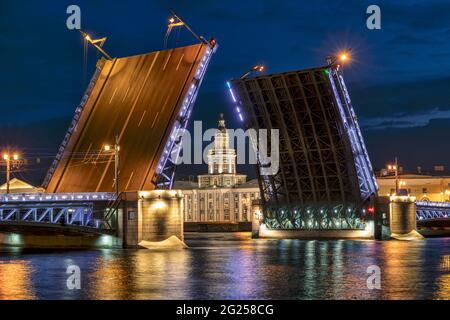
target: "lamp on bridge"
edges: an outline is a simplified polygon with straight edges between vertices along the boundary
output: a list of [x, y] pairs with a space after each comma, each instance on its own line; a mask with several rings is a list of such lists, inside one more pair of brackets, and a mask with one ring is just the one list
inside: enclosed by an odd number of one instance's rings
[[350, 56], [349, 53], [348, 53], [344, 51], [345, 52], [340, 53], [338, 57], [339, 61], [344, 62], [346, 62], [350, 60]]
[[208, 43], [203, 37], [194, 32], [192, 28], [186, 23], [186, 21], [181, 18], [176, 12], [171, 9], [169, 9], [172, 15], [168, 20], [168, 22], [166, 34], [164, 40], [164, 46], [167, 47], [167, 42], [171, 32], [173, 28], [180, 27], [184, 27], [197, 38], [198, 41], [202, 43]]
[[81, 34], [86, 41], [90, 43], [100, 52], [109, 60], [111, 60], [113, 59], [103, 48], [104, 43], [106, 42], [107, 38], [105, 37], [98, 39], [92, 39], [86, 32], [79, 30]]
[[104, 152], [109, 153], [114, 153], [115, 165], [115, 176], [114, 180], [116, 196], [118, 197], [119, 193], [119, 154], [120, 148], [119, 143], [119, 139], [118, 135], [116, 135], [115, 142], [114, 146], [111, 147], [109, 144], [105, 144], [103, 148]]
[[351, 48], [347, 49], [338, 53], [337, 55], [331, 56], [326, 57], [326, 59], [328, 66], [337, 66], [347, 63], [351, 60], [351, 53], [350, 55], [351, 49], [349, 49]]
[[387, 167], [388, 171], [393, 171], [397, 170], [397, 169], [396, 165], [388, 165]]
[[16, 153], [10, 154], [9, 152], [3, 154], [3, 158], [6, 168], [6, 193], [9, 194], [10, 192], [10, 180], [11, 170], [11, 166], [18, 165], [19, 157], [20, 156]]
[[240, 77], [240, 79], [244, 79], [250, 75], [251, 74], [255, 72], [263, 72], [265, 68], [264, 65], [260, 64], [258, 64], [254, 66], [244, 74]]

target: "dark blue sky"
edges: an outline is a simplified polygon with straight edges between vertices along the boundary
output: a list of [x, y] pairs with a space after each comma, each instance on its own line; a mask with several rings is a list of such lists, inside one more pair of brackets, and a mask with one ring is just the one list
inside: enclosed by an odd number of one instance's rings
[[[162, 49], [168, 14], [167, 8], [172, 7], [184, 17], [197, 32], [207, 37], [216, 36], [220, 46], [203, 83], [192, 120], [204, 120], [204, 127], [214, 127], [219, 113], [224, 111], [230, 128], [239, 126], [223, 86], [226, 80], [240, 75], [257, 62], [264, 62], [269, 73], [322, 65], [326, 55], [347, 47], [353, 48], [354, 60], [345, 70], [345, 76], [374, 166], [378, 168], [397, 154], [407, 167], [413, 168], [418, 165], [429, 168], [434, 164], [444, 164], [450, 167], [449, 129], [450, 117], [450, 1], [265, 1], [257, 0], [235, 1], [163, 1], [139, 0], [117, 1], [22, 1], [3, 0], [0, 4], [0, 57], [1, 65], [0, 88], [0, 146], [9, 144], [23, 151], [29, 159], [26, 174], [41, 175], [45, 173], [46, 162], [36, 165], [34, 158], [50, 159], [54, 155], [87, 82], [92, 74], [97, 55], [91, 48], [86, 71], [83, 66], [83, 46], [79, 34], [66, 28], [66, 7], [71, 4], [80, 5], [82, 12], [82, 27], [95, 36], [109, 36], [105, 48], [112, 55], [118, 57]], [[371, 31], [366, 28], [366, 7], [371, 4], [380, 5], [382, 17], [382, 29]], [[194, 41], [185, 30], [178, 35], [174, 32], [169, 45], [182, 45]], [[194, 168], [194, 173], [204, 168]]]

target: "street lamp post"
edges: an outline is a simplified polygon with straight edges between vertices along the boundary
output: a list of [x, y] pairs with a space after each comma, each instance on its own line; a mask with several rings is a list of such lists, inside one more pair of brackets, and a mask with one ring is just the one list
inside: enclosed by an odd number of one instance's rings
[[10, 184], [11, 166], [11, 162], [13, 162], [13, 163], [19, 160], [19, 158], [18, 154], [14, 154], [12, 155], [8, 153], [6, 153], [3, 155], [3, 159], [6, 163], [6, 193], [9, 194], [10, 192]]
[[395, 160], [394, 164], [388, 164], [387, 167], [387, 174], [392, 174], [392, 170], [394, 172], [395, 180], [395, 194], [398, 195], [399, 186], [403, 185], [402, 184], [402, 183], [399, 179], [398, 160], [397, 156], [396, 158], [395, 156]]
[[395, 185], [396, 195], [398, 195], [399, 184], [398, 167], [398, 159], [399, 158], [395, 157], [395, 164], [394, 168], [395, 172]]
[[[114, 148], [115, 168], [115, 179], [114, 177], [115, 191], [117, 197], [119, 194], [119, 153], [120, 149], [119, 142], [119, 138], [116, 134]], [[109, 145], [105, 145], [104, 148], [104, 149], [106, 152], [110, 152], [111, 151], [111, 147]]]

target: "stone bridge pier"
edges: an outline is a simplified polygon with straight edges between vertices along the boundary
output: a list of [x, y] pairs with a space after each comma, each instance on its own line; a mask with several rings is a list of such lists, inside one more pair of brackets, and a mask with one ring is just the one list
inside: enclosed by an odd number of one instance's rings
[[184, 239], [183, 220], [183, 197], [181, 192], [173, 190], [155, 190], [153, 191], [142, 191], [135, 193], [125, 193], [122, 212], [119, 216], [122, 222], [119, 226], [119, 237], [123, 239], [123, 247], [176, 247], [183, 246]]
[[0, 200], [0, 246], [13, 246], [39, 248], [129, 248], [184, 248], [183, 223], [183, 208], [182, 193], [174, 190], [155, 190], [153, 191], [124, 192], [117, 198], [114, 194], [102, 193], [53, 194], [5, 195]]

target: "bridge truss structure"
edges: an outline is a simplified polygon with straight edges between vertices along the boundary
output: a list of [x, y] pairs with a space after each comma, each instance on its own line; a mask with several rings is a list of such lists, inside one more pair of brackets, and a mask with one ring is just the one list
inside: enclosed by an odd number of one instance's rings
[[378, 188], [374, 174], [352, 104], [338, 65], [325, 67], [245, 78], [230, 81], [229, 89], [237, 111], [244, 122], [246, 128], [258, 129], [279, 130], [279, 171], [273, 175], [265, 174], [263, 169], [269, 165], [257, 151], [257, 168], [265, 226], [272, 229], [302, 229], [306, 230], [327, 229], [363, 229], [368, 215], [372, 210], [371, 200]]
[[446, 202], [440, 202], [420, 201], [416, 201], [416, 209], [417, 221], [431, 220], [434, 219], [445, 219], [450, 218], [450, 203]]
[[36, 227], [53, 228], [57, 227], [61, 231], [65, 232], [69, 231], [95, 233], [104, 233], [115, 234], [117, 227], [117, 198], [115, 193], [63, 193], [61, 194], [36, 194], [4, 195], [0, 196], [0, 227], [27, 227], [31, 226]]

